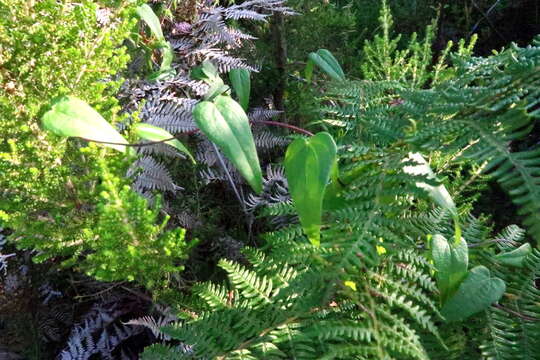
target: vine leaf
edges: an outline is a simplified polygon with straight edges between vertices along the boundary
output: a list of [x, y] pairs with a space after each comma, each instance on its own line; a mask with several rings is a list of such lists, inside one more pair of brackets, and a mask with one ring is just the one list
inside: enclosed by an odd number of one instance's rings
[[172, 68], [172, 62], [174, 58], [174, 52], [169, 42], [164, 37], [160, 22], [158, 18], [151, 7], [146, 4], [141, 4], [136, 10], [137, 15], [146, 23], [150, 31], [157, 41], [156, 48], [161, 50], [162, 60], [159, 71], [156, 72], [150, 75], [150, 79], [155, 80], [160, 80], [174, 74], [174, 70]]
[[321, 132], [308, 139], [302, 138], [297, 139], [289, 145], [285, 157], [284, 165], [290, 193], [299, 216], [302, 227], [312, 244], [318, 246], [320, 242], [320, 231], [323, 201], [327, 184], [336, 161], [337, 147], [331, 135], [325, 132]]
[[118, 144], [128, 144], [127, 140], [109, 123], [95, 110], [84, 101], [72, 96], [64, 96], [53, 101], [50, 109], [43, 115], [41, 120], [44, 129], [60, 136], [67, 137], [79, 137], [87, 140], [108, 143], [117, 143], [115, 144], [101, 144], [104, 146], [110, 147], [122, 152], [126, 152], [126, 146]]
[[162, 141], [168, 139], [171, 139], [169, 140], [163, 142], [175, 148], [181, 152], [187, 155], [192, 162], [195, 163], [195, 159], [187, 148], [177, 139], [172, 139], [173, 135], [167, 131], [159, 127], [152, 125], [143, 123], [139, 123], [134, 126], [134, 130], [137, 135], [144, 139], [151, 141]]
[[196, 123], [202, 132], [213, 142], [217, 145], [224, 154], [234, 165], [256, 193], [262, 193], [262, 174], [248, 118], [241, 106], [229, 96], [220, 95], [215, 98], [214, 102], [206, 101], [199, 102], [193, 109], [193, 115]]
[[492, 277], [489, 269], [483, 266], [477, 266], [471, 270], [460, 286], [457, 292], [446, 302], [441, 310], [441, 314], [445, 317], [447, 321], [460, 321], [465, 319], [470, 316], [487, 308], [492, 304], [500, 299], [504, 293], [506, 288], [504, 281], [496, 277]]
[[236, 69], [232, 69], [229, 73], [230, 80], [234, 90], [238, 98], [238, 101], [244, 110], [247, 111], [249, 103], [250, 93], [251, 88], [250, 73], [247, 69], [240, 68]]
[[456, 245], [449, 243], [442, 235], [436, 234], [432, 240], [432, 256], [436, 271], [436, 277], [443, 304], [452, 294], [456, 292], [460, 284], [467, 275], [468, 259], [468, 249], [466, 241], [463, 239]]
[[532, 252], [532, 248], [530, 243], [525, 243], [518, 248], [508, 252], [498, 254], [494, 258], [503, 264], [512, 266], [517, 267], [523, 267], [523, 260]]
[[306, 76], [308, 81], [310, 81], [313, 67], [312, 63], [316, 65], [334, 80], [341, 81], [345, 80], [345, 76], [343, 71], [339, 63], [336, 59], [331, 52], [325, 49], [320, 49], [316, 52], [313, 52], [308, 55], [308, 64], [306, 68]]

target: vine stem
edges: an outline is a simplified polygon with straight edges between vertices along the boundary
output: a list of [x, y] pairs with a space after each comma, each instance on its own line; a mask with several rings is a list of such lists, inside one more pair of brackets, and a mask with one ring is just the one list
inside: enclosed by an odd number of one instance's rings
[[[157, 141], [142, 143], [133, 144], [101, 141], [82, 137], [78, 137], [81, 139], [86, 141], [104, 144], [113, 145], [118, 145], [130, 147], [142, 147], [149, 146], [177, 139], [176, 137], [173, 137]], [[289, 124], [272, 121], [263, 121], [249, 122], [252, 124], [259, 123], [271, 126], [276, 126], [286, 128], [298, 133], [300, 133], [309, 136], [314, 136], [314, 134], [309, 131], [299, 127], [294, 126]], [[196, 129], [180, 134], [187, 135], [194, 134], [200, 132], [200, 129]]]
[[494, 303], [496, 304], [492, 304], [492, 306], [504, 311], [510, 314], [518, 317], [524, 320], [533, 322], [538, 321], [540, 321], [540, 318], [532, 317], [524, 315], [518, 312], [507, 308], [501, 305]]

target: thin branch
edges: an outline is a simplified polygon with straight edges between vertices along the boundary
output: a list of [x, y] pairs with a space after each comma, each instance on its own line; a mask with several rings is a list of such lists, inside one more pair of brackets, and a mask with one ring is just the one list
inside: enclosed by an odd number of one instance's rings
[[501, 305], [497, 304], [493, 304], [492, 306], [499, 309], [504, 311], [510, 314], [518, 317], [524, 320], [533, 322], [540, 321], [540, 318], [532, 317], [525, 315], [522, 314], [518, 312], [507, 308]]
[[142, 147], [154, 145], [160, 143], [162, 143], [176, 139], [176, 137], [173, 137], [165, 139], [158, 141], [154, 141], [145, 143], [129, 144], [123, 143], [109, 142], [90, 139], [82, 137], [78, 137], [86, 141], [104, 144], [114, 145], [118, 145], [130, 147]]
[[289, 124], [278, 122], [273, 121], [261, 120], [262, 121], [251, 122], [254, 123], [261, 123], [266, 125], [283, 127], [294, 131], [298, 133], [300, 133], [304, 134], [308, 136], [314, 136], [314, 134], [309, 131], [299, 127], [294, 126]]

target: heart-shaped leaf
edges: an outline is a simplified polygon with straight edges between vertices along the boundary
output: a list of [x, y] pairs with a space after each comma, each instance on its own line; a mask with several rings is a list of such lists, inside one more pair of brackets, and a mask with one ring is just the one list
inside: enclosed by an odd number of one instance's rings
[[504, 264], [516, 267], [523, 267], [523, 261], [526, 257], [528, 255], [532, 252], [532, 248], [529, 243], [525, 243], [518, 248], [506, 253], [501, 253], [495, 256], [495, 259]]
[[322, 132], [308, 139], [302, 138], [297, 139], [290, 144], [287, 150], [285, 157], [284, 165], [290, 193], [305, 233], [313, 244], [317, 246], [320, 244], [320, 231], [322, 212], [322, 206], [326, 187], [328, 183], [332, 169], [335, 165], [336, 159], [337, 147], [331, 135], [325, 132]]
[[[343, 71], [337, 60], [335, 58], [328, 50], [324, 49], [320, 49], [316, 52], [311, 52], [308, 56], [309, 61], [311, 61], [333, 79], [336, 80], [341, 81], [345, 79], [345, 76]], [[312, 65], [308, 64], [308, 73], [311, 77], [311, 66]]]
[[53, 101], [53, 102], [50, 110], [45, 113], [41, 119], [44, 129], [64, 137], [79, 137], [87, 140], [106, 143], [115, 143], [113, 144], [102, 144], [105, 146], [110, 147], [125, 153], [126, 147], [119, 144], [128, 144], [125, 138], [95, 110], [85, 102], [75, 97], [69, 96], [65, 96]]
[[238, 98], [238, 101], [244, 110], [247, 111], [249, 103], [251, 85], [250, 78], [250, 73], [247, 69], [239, 68], [237, 69], [232, 69], [229, 73], [230, 80], [234, 90]]
[[195, 163], [195, 159], [189, 151], [179, 140], [174, 138], [172, 134], [165, 130], [159, 127], [148, 124], [143, 123], [139, 123], [134, 126], [135, 133], [142, 138], [147, 140], [154, 141], [162, 141], [167, 139], [171, 139], [163, 142], [174, 147], [180, 151], [188, 156], [193, 163]]
[[434, 235], [431, 243], [432, 249], [432, 256], [436, 272], [436, 277], [441, 297], [443, 303], [458, 289], [459, 285], [467, 275], [468, 259], [468, 249], [467, 244], [463, 238], [457, 245], [449, 243], [441, 234]]
[[470, 271], [465, 279], [461, 284], [457, 292], [446, 302], [441, 310], [441, 314], [445, 317], [447, 321], [461, 321], [474, 314], [486, 309], [501, 298], [505, 291], [506, 287], [504, 281], [496, 277], [492, 277], [489, 269], [483, 266], [477, 266]]
[[242, 107], [238, 103], [228, 96], [218, 95], [214, 102], [206, 101], [199, 102], [193, 109], [193, 113], [195, 121], [202, 132], [213, 142], [218, 146], [227, 158], [231, 161], [255, 192], [259, 193], [262, 192], [262, 174], [248, 118]]

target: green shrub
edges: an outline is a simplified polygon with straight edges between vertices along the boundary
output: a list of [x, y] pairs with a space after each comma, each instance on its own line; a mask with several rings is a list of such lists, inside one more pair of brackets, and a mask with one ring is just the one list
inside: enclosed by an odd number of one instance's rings
[[56, 257], [67, 265], [78, 265], [82, 270], [103, 280], [139, 280], [150, 286], [166, 276], [168, 271], [178, 270], [178, 260], [185, 256], [182, 231], [162, 232], [166, 222], [158, 221], [158, 208], [146, 209], [146, 200], [129, 190], [124, 179], [126, 164], [120, 154], [91, 145], [87, 147], [78, 139], [65, 140], [40, 130], [39, 119], [52, 99], [62, 95], [73, 95], [89, 103], [113, 124], [121, 120], [120, 107], [114, 96], [123, 82], [122, 73], [130, 59], [123, 44], [131, 37], [136, 25], [135, 8], [137, 4], [127, 1], [84, 1], [80, 2], [48, 0], [33, 2], [11, 0], [0, 3], [0, 82], [2, 89], [0, 100], [0, 172], [5, 175], [0, 178], [0, 211], [2, 224], [14, 231], [9, 239], [19, 248], [37, 250], [36, 262]]

